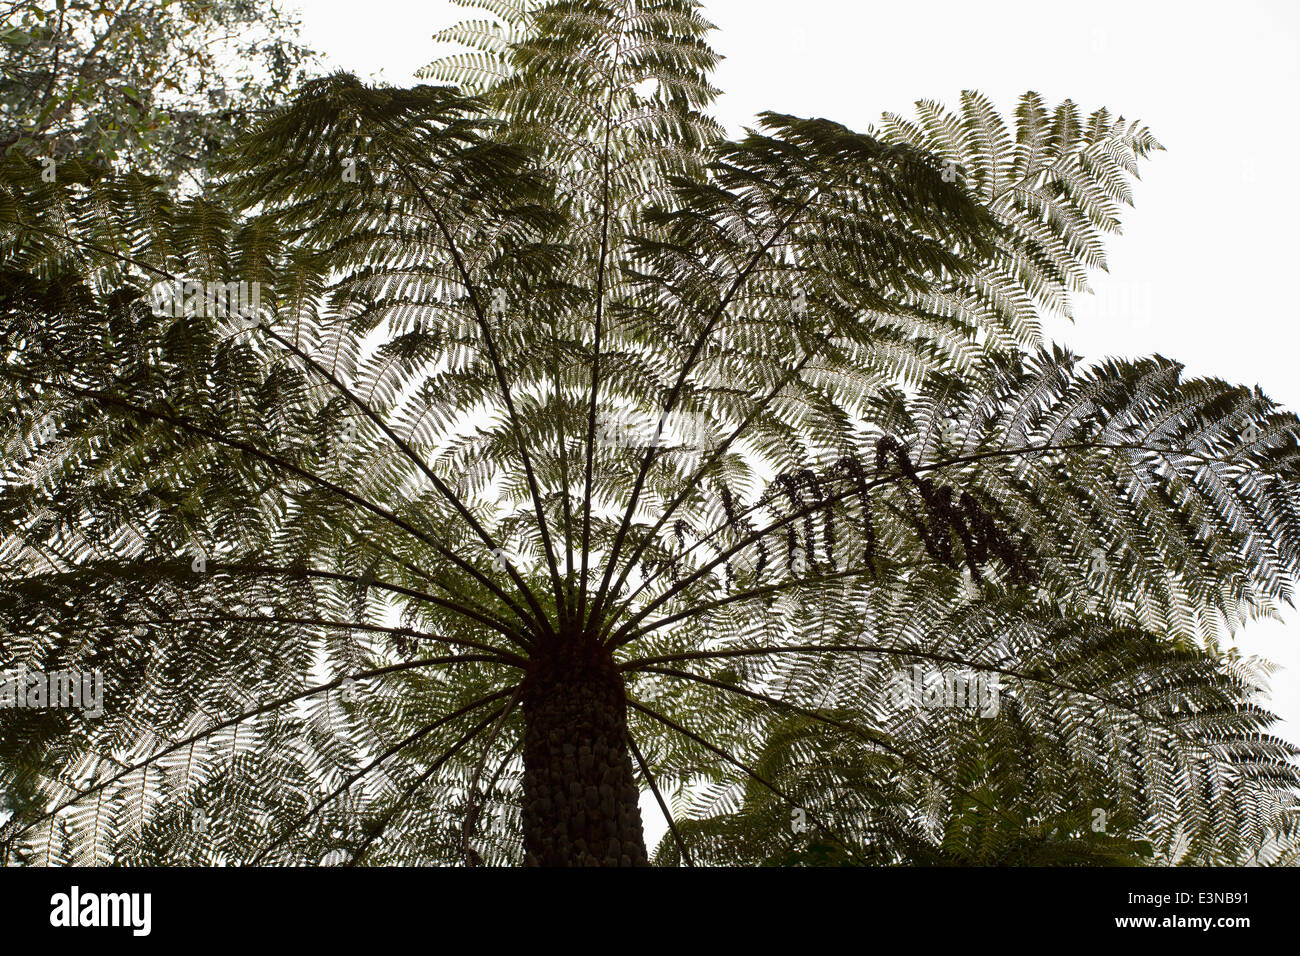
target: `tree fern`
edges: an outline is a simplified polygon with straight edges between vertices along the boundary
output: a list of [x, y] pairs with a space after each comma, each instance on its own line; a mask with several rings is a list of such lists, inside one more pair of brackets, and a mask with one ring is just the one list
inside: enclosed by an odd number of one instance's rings
[[[51, 183], [21, 150], [0, 165], [5, 472], [0, 482], [3, 667], [103, 672], [105, 715], [69, 709], [3, 709], [0, 778], [17, 805], [2, 834], [9, 862], [636, 864], [648, 861], [637, 797], [643, 789], [672, 821], [657, 862], [1003, 864], [1287, 860], [1295, 832], [1294, 748], [1272, 736], [1250, 665], [1219, 652], [1224, 629], [1288, 600], [1298, 558], [1296, 419], [1255, 391], [1184, 375], [1164, 357], [1090, 364], [1040, 339], [1040, 317], [1086, 287], [1142, 159], [1160, 147], [1142, 125], [1025, 95], [1010, 127], [978, 93], [861, 134], [829, 121], [768, 113], [734, 143], [708, 114], [715, 57], [697, 4], [685, 1], [501, 3], [441, 36], [473, 49], [427, 68], [441, 86], [369, 87], [344, 74], [314, 80], [244, 133], [201, 195], [177, 196], [149, 177], [74, 162]], [[998, 678], [998, 712], [898, 706], [891, 690], [917, 666]], [[257, 303], [219, 299], [243, 281]]]

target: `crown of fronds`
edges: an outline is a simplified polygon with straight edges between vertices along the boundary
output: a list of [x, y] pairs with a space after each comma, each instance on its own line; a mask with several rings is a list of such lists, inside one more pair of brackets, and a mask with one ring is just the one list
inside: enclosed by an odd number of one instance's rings
[[[1009, 126], [981, 94], [965, 92], [955, 113], [929, 101], [862, 134], [826, 120], [768, 114], [734, 143], [711, 117], [709, 25], [688, 0], [491, 1], [486, 14], [442, 34], [472, 49], [427, 68], [440, 87], [372, 88], [344, 74], [313, 81], [243, 136], [206, 193], [178, 198], [153, 179], [67, 162], [48, 183], [37, 160], [16, 152], [0, 162], [0, 316], [4, 336], [0, 666], [103, 671], [105, 711], [0, 709], [0, 781], [17, 807], [2, 836], [9, 862], [507, 862], [520, 860], [517, 682], [538, 642], [569, 634], [607, 643], [629, 676], [631, 752], [672, 823], [661, 862], [1225, 862], [1285, 859], [1295, 824], [1293, 748], [1269, 735], [1258, 666], [1219, 653], [1223, 630], [1286, 599], [1300, 556], [1296, 419], [1252, 390], [1185, 376], [1163, 357], [1091, 364], [1040, 340], [1040, 318], [1086, 288], [1142, 160], [1159, 147], [1145, 126], [1025, 94]], [[998, 714], [899, 706], [889, 690], [919, 666], [998, 678]], [[189, 283], [255, 283], [259, 313], [213, 310]]]

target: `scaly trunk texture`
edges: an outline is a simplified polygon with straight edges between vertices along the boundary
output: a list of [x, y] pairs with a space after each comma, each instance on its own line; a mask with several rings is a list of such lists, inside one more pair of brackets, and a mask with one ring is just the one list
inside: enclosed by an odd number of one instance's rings
[[523, 825], [527, 865], [538, 866], [648, 866], [639, 807], [639, 796], [626, 739], [626, 697], [623, 679], [608, 651], [576, 638], [535, 656], [525, 677], [522, 704], [525, 719], [523, 801]]

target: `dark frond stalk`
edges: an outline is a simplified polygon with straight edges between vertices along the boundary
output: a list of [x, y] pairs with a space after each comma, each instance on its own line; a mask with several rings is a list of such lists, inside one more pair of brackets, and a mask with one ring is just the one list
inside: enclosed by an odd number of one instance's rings
[[[562, 510], [564, 523], [565, 545], [565, 583], [568, 588], [575, 569], [575, 560], [573, 548], [573, 517], [569, 494], [569, 471], [567, 442], [561, 426], [558, 443], [562, 491]], [[555, 384], [554, 399], [557, 409], [562, 408], [559, 371], [560, 365], [558, 339], [554, 323], [551, 326], [553, 374]], [[574, 623], [573, 618], [576, 612], [565, 604], [566, 613], [561, 620], [562, 627], [568, 627]]]
[[[449, 486], [441, 480], [415, 451], [389, 427], [383, 419], [332, 374], [291, 343], [268, 328], [262, 327], [268, 336], [288, 350], [331, 384], [368, 418], [377, 425], [389, 440], [411, 461], [450, 504], [488, 549], [500, 553], [497, 543]], [[533, 593], [508, 559], [504, 567], [535, 615], [534, 623], [544, 630], [550, 627], [544, 611]]]
[[531, 495], [547, 562], [552, 579], [557, 609], [563, 617], [566, 601], [547, 520], [543, 509], [540, 489], [519, 421], [512, 394], [489, 325], [480, 295], [453, 235], [425, 190], [402, 163], [397, 163], [399, 170], [424, 204], [448, 248], [473, 308], [510, 420], [512, 429]]
[[694, 860], [687, 845], [683, 838], [668, 806], [643, 755], [630, 734], [628, 738], [628, 746], [638, 765], [641, 770], [643, 776], [652, 792], [686, 864], [690, 867], [695, 867]]
[[[498, 647], [465, 638], [455, 638], [437, 635], [406, 627], [392, 627], [363, 623], [314, 618], [258, 615], [213, 614], [178, 618], [130, 620], [126, 624], [163, 625], [197, 623], [222, 623], [281, 624], [367, 632], [428, 641], [473, 649], [493, 655], [496, 662], [518, 668], [526, 667], [527, 662], [524, 658]], [[101, 627], [113, 627], [117, 625], [101, 625]]]
[[968, 791], [951, 778], [927, 766], [923, 760], [891, 744], [880, 735], [870, 733], [863, 729], [769, 695], [728, 684], [695, 674], [664, 668], [646, 668], [653, 672], [698, 683], [735, 694], [782, 710], [786, 710], [817, 721], [845, 732], [890, 753], [902, 761], [916, 764], [927, 776], [950, 787], [956, 792], [969, 799], [1002, 816], [1010, 823], [1018, 825], [1014, 818]]
[[587, 626], [589, 630], [598, 621], [599, 610], [606, 600], [613, 573], [638, 503], [641, 492], [654, 459], [665, 416], [671, 413], [685, 386], [686, 381], [715, 326], [721, 320], [734, 297], [771, 249], [816, 198], [815, 193], [795, 207], [794, 211], [775, 229], [738, 273], [696, 339], [666, 401], [656, 428], [655, 439], [644, 458], [606, 563], [606, 569]]
[[621, 51], [622, 40], [621, 33], [616, 43], [610, 70], [610, 88], [606, 97], [604, 142], [601, 154], [602, 173], [601, 212], [601, 234], [596, 276], [596, 302], [591, 383], [586, 436], [581, 567], [577, 605], [579, 627], [583, 624], [587, 600], [593, 485], [594, 442], [600, 381], [600, 365], [603, 325], [606, 270], [606, 263], [609, 252], [609, 235], [611, 204], [611, 182], [610, 155], [613, 125], [612, 107], [615, 90], [614, 76]]
[[54, 383], [40, 382], [44, 386], [120, 407], [138, 415], [145, 415], [165, 422], [190, 433], [202, 436], [218, 444], [244, 452], [320, 487], [380, 517], [428, 545], [490, 590], [526, 624], [532, 623], [525, 612], [494, 582], [440, 540], [440, 536], [422, 532], [392, 512], [322, 477], [237, 439], [233, 439], [164, 412], [151, 410], [107, 393]]
[[272, 700], [262, 705], [213, 724], [204, 730], [175, 742], [142, 760], [126, 766], [119, 772], [82, 791], [78, 791], [54, 808], [24, 823], [10, 835], [10, 840], [15, 838], [42, 821], [52, 819], [65, 809], [100, 792], [134, 772], [147, 768], [167, 756], [223, 730], [290, 704], [338, 688], [348, 681], [360, 681], [418, 668], [460, 662], [497, 662], [495, 657], [484, 655], [459, 655], [429, 658], [363, 671], [337, 678], [329, 682]]
[[[688, 576], [682, 578], [665, 592], [651, 601], [613, 633], [611, 640], [617, 640], [630, 631], [651, 612], [695, 583], [736, 554], [771, 534], [852, 497], [887, 484], [910, 480], [910, 476], [898, 473], [875, 479], [865, 484], [846, 474], [834, 480], [855, 483], [846, 490], [827, 495], [824, 500], [796, 510], [748, 535]], [[990, 459], [1014, 457], [1060, 451], [1125, 450], [1181, 455], [1185, 457], [1206, 457], [1190, 449], [1158, 448], [1132, 443], [1083, 442], [1057, 445], [1047, 444], [976, 453], [914, 467], [915, 475]], [[731, 525], [726, 522], [692, 545], [688, 552], [704, 544]], [[747, 516], [763, 506], [760, 502], [741, 512], [740, 517]]]
[[516, 689], [506, 707], [501, 713], [487, 738], [469, 785], [469, 796], [463, 822], [461, 837], [462, 852], [468, 864], [472, 865], [477, 855], [473, 851], [470, 843], [477, 820], [480, 803], [478, 785], [489, 755], [499, 736], [507, 719], [519, 704], [523, 690], [522, 682]]
[[693, 604], [689, 609], [651, 622], [630, 632], [619, 640], [619, 644], [628, 643], [663, 627], [736, 603], [768, 596], [804, 587], [809, 587], [841, 580], [863, 577], [874, 577], [874, 570], [867, 568], [851, 568], [826, 574], [793, 579], [730, 594], [724, 598], [699, 604]]
[[[525, 651], [531, 647], [531, 643], [515, 629], [482, 612], [477, 606], [470, 603], [461, 604], [414, 589], [377, 579], [368, 579], [366, 585], [412, 598], [460, 615], [502, 634]], [[254, 575], [314, 578], [361, 584], [362, 576], [305, 568], [256, 565], [236, 565], [208, 563], [208, 573], [249, 574]]]
[[[439, 756], [405, 789], [379, 821], [371, 826], [366, 836], [358, 846], [347, 865], [352, 867], [358, 865], [368, 850], [383, 834], [398, 812], [405, 808], [407, 800], [437, 772], [446, 762], [450, 760], [491, 723], [506, 710], [504, 706], [490, 713]], [[515, 689], [509, 688], [494, 697], [498, 699], [506, 694], [510, 693]]]
[[[467, 818], [472, 816], [471, 829], [471, 835], [476, 824], [485, 794], [493, 791], [506, 769], [518, 753], [523, 740], [516, 740], [499, 764], [489, 780], [485, 791], [475, 794], [466, 812]], [[482, 866], [482, 858], [473, 848], [466, 845], [462, 849], [468, 866]]]
[[[349, 776], [337, 787], [318, 801], [315, 805], [286, 828], [252, 858], [252, 865], [258, 865], [269, 854], [297, 832], [326, 806], [366, 775], [402, 750], [423, 739], [437, 729], [510, 693], [508, 689], [478, 699], [422, 727], [405, 738], [390, 746]], [[504, 712], [503, 708], [496, 711], [491, 716]]]
[[970, 670], [996, 674], [1043, 686], [1105, 704], [1136, 717], [1144, 725], [1158, 729], [1196, 748], [1204, 748], [1202, 744], [1186, 734], [1175, 725], [1165, 722], [1125, 701], [1050, 678], [996, 665], [975, 663], [964, 658], [915, 649], [873, 644], [855, 645], [792, 645], [710, 651], [687, 652], [640, 659], [622, 664], [620, 669], [626, 672], [652, 671], [709, 683], [707, 678], [681, 672], [670, 672], [654, 665], [692, 660], [722, 659], [777, 654], [826, 653], [863, 653], [951, 664]]
[[[724, 441], [720, 443], [683, 484], [682, 488], [664, 509], [661, 515], [628, 557], [617, 577], [609, 588], [609, 595], [616, 595], [641, 556], [654, 541], [659, 533], [679, 507], [688, 499], [698, 483], [766, 408], [800, 373], [813, 356], [807, 355], [780, 379], [776, 387], [758, 403]], [[639, 587], [611, 617], [616, 619], [618, 615], [640, 592]], [[599, 607], [593, 611], [593, 620], [598, 617]]]
[[376, 551], [382, 556], [402, 568], [445, 592], [460, 603], [460, 607], [467, 608], [482, 616], [479, 620], [490, 620], [496, 623], [494, 629], [511, 637], [512, 642], [524, 649], [532, 647], [532, 640], [517, 628], [502, 620], [492, 613], [491, 609], [467, 599], [457, 591], [428, 572], [401, 558], [384, 548], [376, 546], [373, 541], [365, 538], [354, 529], [345, 526], [344, 530], [365, 549]]
[[803, 811], [811, 821], [852, 858], [861, 862], [861, 858], [857, 852], [813, 811], [802, 805], [783, 789], [767, 779], [757, 771], [751, 768], [722, 748], [708, 742], [698, 735], [674, 721], [629, 697], [628, 705], [691, 740], [738, 769], [793, 807]]

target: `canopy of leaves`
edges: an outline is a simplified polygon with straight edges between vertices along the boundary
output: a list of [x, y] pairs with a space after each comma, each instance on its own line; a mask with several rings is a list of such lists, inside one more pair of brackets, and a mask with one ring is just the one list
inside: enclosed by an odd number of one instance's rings
[[[4, 833], [8, 858], [38, 862], [519, 862], [519, 673], [544, 637], [603, 641], [628, 676], [631, 753], [672, 826], [657, 854], [661, 863], [967, 863], [1228, 862], [1286, 859], [1296, 826], [1294, 747], [1270, 735], [1262, 666], [1218, 653], [1224, 630], [1287, 599], [1300, 561], [1300, 421], [1251, 389], [1186, 376], [1165, 357], [1090, 363], [1040, 339], [1042, 315], [1068, 310], [1117, 226], [1139, 163], [1161, 147], [1142, 124], [1025, 94], [1009, 122], [974, 91], [953, 112], [930, 102], [861, 134], [827, 120], [768, 114], [734, 143], [711, 117], [709, 24], [689, 0], [491, 0], [489, 15], [443, 34], [473, 48], [425, 71], [442, 86], [371, 88], [344, 74], [312, 80], [223, 151], [215, 183], [181, 196], [158, 177], [69, 160], [50, 183], [33, 157], [15, 150], [0, 165], [5, 470], [0, 477], [0, 665], [103, 670], [105, 711], [0, 709], [0, 781], [25, 797]], [[998, 681], [997, 712], [911, 706], [890, 691], [918, 668]], [[249, 283], [258, 303], [239, 309], [186, 283]]]
[[30, 155], [61, 162], [67, 159], [98, 160], [126, 168], [196, 181], [206, 175], [204, 167], [236, 131], [246, 126], [259, 112], [282, 100], [312, 66], [314, 55], [297, 41], [297, 21], [274, 0], [9, 0], [0, 4], [0, 149], [21, 149]]

